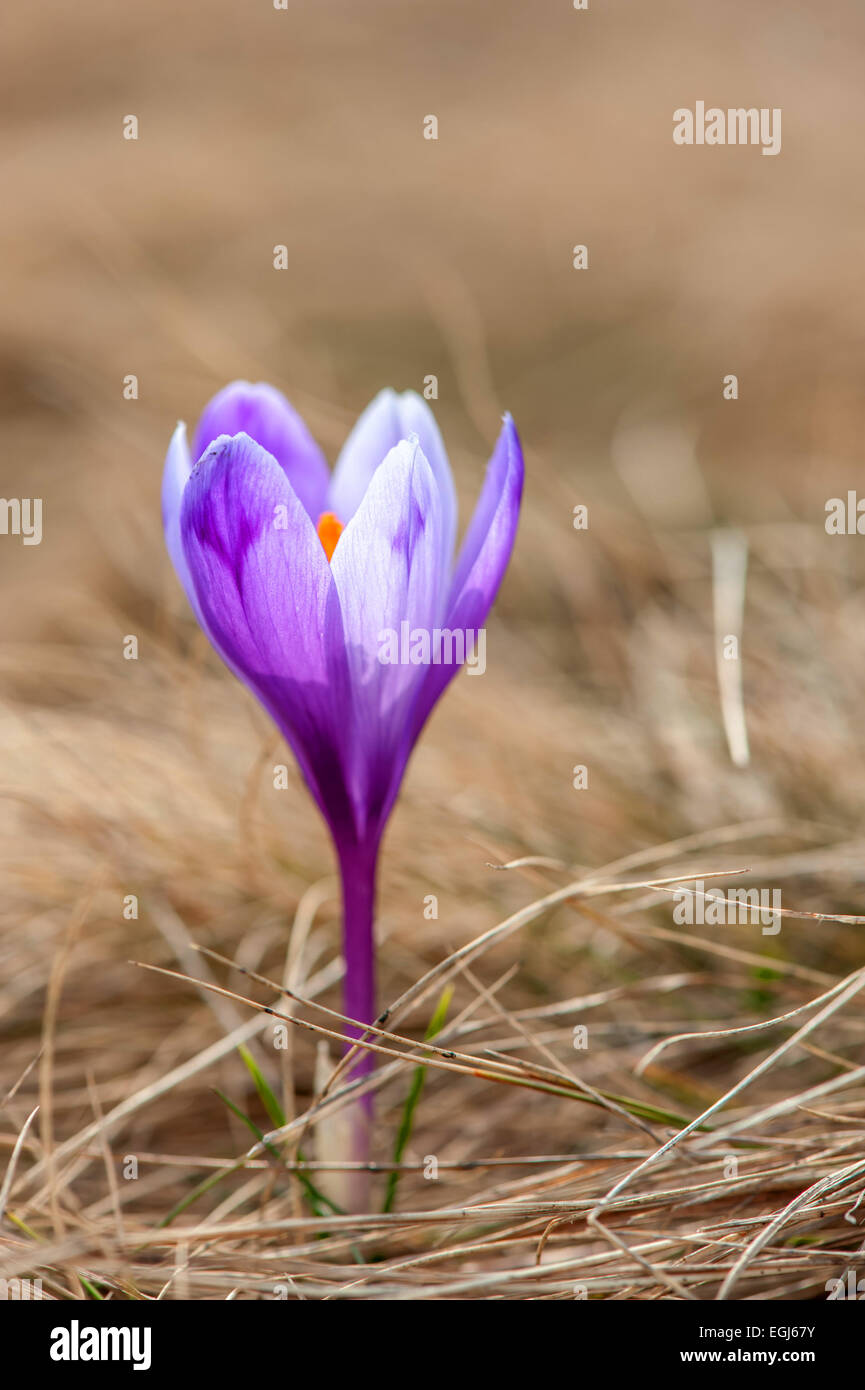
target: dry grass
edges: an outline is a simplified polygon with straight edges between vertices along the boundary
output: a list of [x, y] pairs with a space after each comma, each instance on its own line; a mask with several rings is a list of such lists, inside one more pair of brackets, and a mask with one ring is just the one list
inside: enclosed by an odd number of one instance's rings
[[[458, 681], [420, 750], [387, 843], [381, 905], [383, 999], [410, 998], [390, 1016], [378, 1078], [377, 1160], [387, 1166], [419, 1040], [447, 978], [456, 986], [441, 1054], [432, 1060], [393, 1215], [313, 1217], [291, 1164], [299, 1137], [350, 1094], [339, 1081], [323, 1108], [316, 1089], [315, 1034], [293, 1027], [290, 1054], [273, 1052], [273, 1022], [250, 1001], [286, 1010], [278, 990], [291, 981], [298, 1021], [339, 1032], [319, 1003], [338, 1008], [338, 915], [325, 840], [299, 784], [275, 793], [270, 768], [284, 757], [255, 708], [194, 642], [186, 657], [148, 633], [149, 659], [124, 665], [123, 717], [110, 707], [119, 687], [117, 658], [66, 651], [60, 708], [19, 701], [7, 717], [9, 819], [4, 970], [4, 1076], [19, 1084], [4, 1106], [3, 1146], [10, 1152], [35, 1104], [43, 1107], [20, 1147], [9, 1203], [3, 1275], [40, 1271], [47, 1290], [74, 1294], [79, 1276], [118, 1296], [271, 1296], [279, 1285], [305, 1297], [573, 1297], [575, 1284], [600, 1297], [714, 1296], [736, 1268], [734, 1297], [815, 1297], [858, 1256], [863, 1104], [860, 921], [835, 920], [861, 906], [862, 846], [851, 829], [858, 781], [837, 768], [817, 806], [813, 773], [821, 732], [748, 770], [733, 770], [725, 751], [713, 674], [708, 540], [689, 543], [705, 606], [668, 597], [665, 613], [649, 605], [615, 640], [653, 674], [633, 699], [580, 712], [581, 735], [563, 696], [529, 670], [518, 615], [497, 620], [489, 685]], [[811, 600], [784, 629], [777, 606], [782, 572], [753, 567], [748, 601], [819, 695], [829, 690], [838, 734], [853, 717], [862, 671], [837, 674], [811, 634], [831, 652], [839, 638]], [[669, 881], [712, 875], [781, 890], [786, 915], [776, 936], [753, 926], [676, 926]], [[766, 747], [771, 728], [792, 727], [804, 692], [778, 678], [773, 652], [745, 666], [752, 741]], [[266, 1130], [269, 1126], [236, 1045], [246, 1039], [292, 1120], [276, 1160], [261, 1151], [213, 1093], [217, 1086]], [[644, 846], [591, 872], [558, 864], [571, 837]], [[853, 613], [842, 577], [812, 570], [800, 555], [802, 586], [818, 581], [826, 611]], [[590, 789], [573, 791], [565, 751], [590, 744]], [[133, 959], [220, 984], [230, 995], [130, 966]], [[665, 844], [652, 842], [683, 823], [682, 804], [710, 828]], [[223, 1176], [165, 1228], [161, 1223], [203, 1178]], [[270, 986], [193, 951], [192, 942], [215, 949]], [[681, 543], [656, 535], [659, 563], [679, 554]], [[543, 856], [498, 872], [488, 866], [541, 850]], [[139, 920], [122, 919], [125, 894], [138, 895]], [[637, 1071], [649, 1048], [687, 1034]], [[439, 920], [424, 920], [426, 894], [439, 896]], [[748, 819], [718, 827], [738, 799]], [[574, 1025], [588, 1026], [587, 1050], [574, 1051]], [[138, 1156], [138, 1180], [123, 1180], [127, 1155]], [[60, 650], [40, 651], [57, 681]], [[422, 1177], [427, 1156], [438, 1159], [438, 1181]], [[496, 764], [490, 745], [513, 756]]]
[[[36, 549], [2, 537], [0, 569], [7, 586], [0, 653], [4, 890], [0, 902], [0, 1185], [0, 1277], [39, 1274], [46, 1296], [372, 1298], [603, 1299], [826, 1298], [826, 1281], [861, 1266], [865, 1044], [862, 1003], [865, 628], [861, 539], [825, 536], [822, 507], [862, 475], [861, 207], [844, 167], [845, 119], [861, 125], [860, 15], [843, 3], [844, 51], [809, 38], [810, 7], [727, 6], [721, 28], [707, 5], [608, 14], [574, 47], [571, 12], [541, 24], [529, 6], [375, 5], [379, 28], [336, 4], [280, 33], [224, 0], [165, 40], [172, 6], [61, 9], [21, 11], [4, 92], [23, 156], [4, 171], [12, 195], [0, 380], [7, 459], [3, 495], [45, 497], [46, 540]], [[379, 923], [382, 1002], [394, 1003], [377, 1075], [376, 1208], [363, 1218], [313, 1214], [299, 1175], [327, 1186], [332, 1124], [349, 1092], [337, 1077], [324, 1100], [319, 1028], [338, 1030], [340, 925], [328, 842], [299, 780], [274, 791], [272, 765], [290, 760], [260, 712], [213, 658], [185, 610], [162, 550], [157, 497], [162, 454], [173, 424], [232, 376], [268, 377], [291, 393], [332, 457], [354, 413], [383, 384], [415, 386], [434, 371], [465, 516], [502, 406], [512, 409], [527, 445], [528, 487], [517, 553], [490, 626], [487, 674], [455, 682], [419, 746], [385, 843]], [[755, 83], [740, 99], [785, 107], [785, 155], [772, 162], [735, 149], [685, 168], [667, 137], [681, 69], [697, 89], [742, 92], [744, 33]], [[671, 882], [717, 874], [717, 885], [780, 888], [786, 916], [776, 936], [752, 926], [682, 926], [673, 921]], [[447, 980], [455, 992], [429, 1067], [392, 1214], [380, 1213], [397, 1128], [426, 1028]], [[245, 1040], [290, 1121], [273, 1157], [214, 1092], [271, 1128], [237, 1044]], [[288, 1051], [274, 1052], [268, 1005], [286, 1012], [285, 985], [297, 995]], [[716, 657], [719, 639], [742, 623], [741, 683]], [[567, 252], [577, 238], [592, 242], [591, 274], [577, 287]], [[426, 110], [441, 112], [443, 140], [422, 150], [416, 128]], [[145, 140], [121, 149], [120, 112], [140, 110]], [[289, 239], [293, 267], [282, 280], [268, 267], [272, 244]], [[741, 401], [722, 402], [720, 377], [739, 370]], [[124, 403], [118, 379], [139, 372], [142, 399]], [[44, 104], [27, 85], [39, 50]], [[589, 530], [572, 529], [574, 504], [589, 506]], [[139, 637], [139, 660], [121, 659], [127, 633]], [[589, 788], [573, 790], [573, 765], [588, 766]], [[803, 245], [823, 248], [803, 279]]]

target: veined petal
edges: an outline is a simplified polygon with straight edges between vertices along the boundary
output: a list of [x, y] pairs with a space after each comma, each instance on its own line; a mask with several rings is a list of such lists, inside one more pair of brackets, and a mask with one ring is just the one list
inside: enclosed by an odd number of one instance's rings
[[275, 458], [285, 472], [295, 493], [314, 520], [324, 508], [329, 480], [329, 472], [325, 458], [301, 417], [280, 391], [266, 383], [252, 383], [240, 380], [230, 384], [212, 398], [204, 410], [194, 436], [192, 455], [194, 461], [200, 458], [210, 444], [221, 435], [246, 434]]
[[351, 785], [356, 807], [367, 816], [361, 834], [382, 825], [397, 790], [411, 746], [408, 741], [412, 708], [419, 688], [426, 680], [428, 665], [386, 659], [406, 654], [411, 632], [427, 633], [429, 642], [441, 618], [449, 580], [441, 565], [443, 513], [441, 496], [431, 468], [418, 442], [402, 442], [390, 451], [374, 475], [358, 509], [336, 545], [331, 565], [340, 603], [349, 667], [354, 724], [351, 736]]
[[[464, 633], [467, 649], [485, 622], [500, 585], [514, 546], [523, 487], [524, 467], [521, 443], [510, 414], [504, 417], [503, 426], [488, 467], [480, 496], [459, 553], [446, 604], [444, 626], [451, 631]], [[460, 667], [455, 661], [431, 667], [417, 701], [412, 726], [412, 740], [416, 739], [436, 702]]]
[[376, 471], [390, 451], [401, 441], [416, 436], [438, 486], [441, 504], [441, 562], [447, 569], [451, 567], [456, 534], [457, 514], [456, 492], [444, 444], [433, 414], [424, 399], [412, 390], [399, 394], [389, 388], [380, 392], [360, 416], [344, 445], [336, 464], [330, 486], [329, 506], [344, 523], [348, 522], [357, 510]]
[[259, 698], [290, 743], [312, 791], [337, 837], [354, 824], [342, 764], [342, 731], [348, 717], [347, 682], [343, 635], [335, 582], [313, 524], [277, 461], [246, 434], [216, 439], [196, 465], [183, 493], [180, 528], [185, 560], [204, 623], [225, 660]]
[[450, 592], [448, 619], [478, 625], [484, 621], [494, 600], [510, 557], [515, 537], [523, 488], [524, 468], [521, 444], [512, 417], [506, 413], [501, 431], [487, 469], [482, 490], [459, 553]]
[[199, 625], [219, 654], [234, 673], [242, 679], [227, 653], [222, 650], [201, 609], [187, 562], [181, 534], [180, 522], [183, 493], [192, 471], [192, 462], [187, 444], [185, 423], [180, 422], [173, 435], [166, 458], [162, 486], [162, 509], [166, 545], [176, 573]]

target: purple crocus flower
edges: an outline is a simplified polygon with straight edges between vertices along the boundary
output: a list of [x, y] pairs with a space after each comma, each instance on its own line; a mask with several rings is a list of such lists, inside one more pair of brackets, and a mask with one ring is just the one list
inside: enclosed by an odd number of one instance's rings
[[[167, 452], [163, 485], [163, 516], [168, 550], [197, 619], [223, 660], [260, 700], [288, 741], [333, 836], [344, 888], [345, 1014], [362, 1024], [375, 1020], [373, 925], [375, 877], [379, 843], [414, 745], [435, 703], [462, 663], [461, 639], [469, 652], [494, 600], [514, 544], [523, 480], [522, 450], [513, 421], [506, 415], [473, 517], [456, 558], [457, 503], [448, 459], [432, 413], [419, 395], [383, 390], [360, 416], [330, 474], [323, 454], [290, 403], [272, 386], [239, 381], [226, 386], [206, 407], [189, 448], [184, 424], [179, 424]], [[382, 659], [384, 633], [446, 633], [422, 664]]]

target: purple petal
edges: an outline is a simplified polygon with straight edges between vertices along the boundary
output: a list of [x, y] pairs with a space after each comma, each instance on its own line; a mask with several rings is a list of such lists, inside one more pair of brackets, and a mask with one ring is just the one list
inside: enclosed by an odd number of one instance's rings
[[352, 790], [356, 808], [367, 817], [360, 834], [371, 834], [383, 824], [397, 791], [408, 754], [411, 715], [418, 689], [425, 682], [429, 666], [382, 662], [383, 634], [392, 633], [398, 644], [403, 630], [432, 633], [439, 624], [447, 591], [448, 576], [441, 566], [443, 513], [441, 497], [432, 470], [418, 442], [401, 442], [391, 451], [374, 474], [358, 510], [341, 536], [332, 557], [332, 572], [339, 596], [350, 674], [354, 727], [350, 737]]
[[235, 381], [214, 396], [205, 408], [195, 433], [192, 453], [193, 461], [199, 459], [210, 444], [221, 435], [246, 434], [274, 457], [284, 470], [294, 491], [315, 522], [325, 507], [329, 473], [325, 458], [300, 416], [280, 392], [268, 384]]
[[438, 486], [441, 503], [441, 561], [447, 568], [451, 567], [455, 541], [457, 517], [457, 500], [451, 471], [441, 435], [432, 413], [424, 399], [411, 390], [399, 395], [390, 388], [379, 393], [361, 415], [345, 443], [336, 464], [330, 486], [329, 506], [345, 525], [356, 512], [376, 471], [390, 451], [401, 441], [416, 436]]
[[[506, 414], [500, 435], [488, 466], [483, 487], [459, 554], [447, 601], [444, 625], [448, 630], [464, 632], [468, 650], [478, 630], [482, 628], [495, 598], [511, 555], [516, 535], [523, 486], [524, 466], [520, 441], [511, 416]], [[416, 739], [435, 704], [461, 665], [453, 663], [431, 666], [416, 704], [412, 728], [412, 741]]]
[[353, 833], [354, 825], [339, 749], [348, 709], [344, 644], [336, 587], [320, 541], [311, 520], [275, 459], [246, 434], [217, 439], [197, 464], [184, 491], [181, 512], [181, 536], [187, 566], [205, 625], [228, 663], [258, 697], [290, 743], [314, 795], [337, 837]]
[[186, 439], [186, 426], [180, 421], [173, 435], [166, 458], [162, 486], [162, 509], [166, 545], [176, 573], [199, 625], [227, 665], [239, 676], [228, 655], [219, 645], [202, 612], [187, 562], [181, 535], [180, 519], [183, 493], [192, 471], [192, 463]]

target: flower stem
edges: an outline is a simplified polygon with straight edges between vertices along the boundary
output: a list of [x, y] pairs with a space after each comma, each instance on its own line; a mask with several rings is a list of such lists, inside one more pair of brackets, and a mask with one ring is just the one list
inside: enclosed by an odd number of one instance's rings
[[[343, 946], [345, 965], [344, 992], [344, 1013], [362, 1024], [374, 1022], [377, 1015], [376, 1004], [374, 920], [378, 842], [371, 845], [353, 844], [341, 848], [339, 853], [343, 906]], [[348, 1156], [353, 1162], [369, 1162], [373, 1104], [371, 1091], [352, 1106], [351, 1123], [351, 1152]], [[369, 1173], [357, 1172], [352, 1175], [351, 1192], [351, 1208], [354, 1212], [368, 1208]], [[374, 1053], [362, 1049], [350, 1071], [351, 1080], [366, 1077], [375, 1069]], [[363, 1030], [351, 1027], [347, 1030], [352, 1037], [360, 1036]]]

